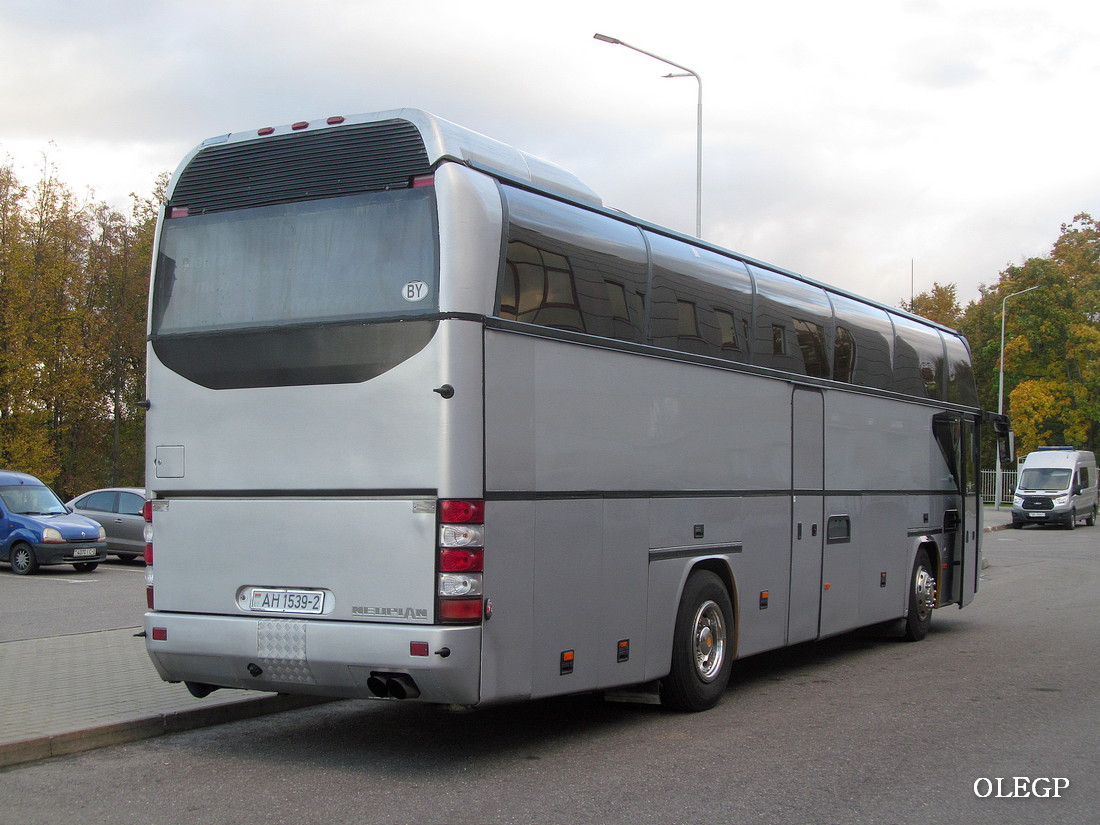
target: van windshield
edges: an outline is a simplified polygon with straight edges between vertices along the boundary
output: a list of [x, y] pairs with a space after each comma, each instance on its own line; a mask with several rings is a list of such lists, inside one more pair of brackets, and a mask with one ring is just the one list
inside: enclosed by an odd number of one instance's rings
[[50, 489], [41, 486], [20, 485], [0, 487], [0, 498], [6, 509], [20, 515], [60, 515], [68, 512], [65, 506]]
[[1034, 490], [1063, 490], [1068, 489], [1073, 472], [1067, 468], [1029, 468], [1022, 472], [1018, 485], [1019, 489]]

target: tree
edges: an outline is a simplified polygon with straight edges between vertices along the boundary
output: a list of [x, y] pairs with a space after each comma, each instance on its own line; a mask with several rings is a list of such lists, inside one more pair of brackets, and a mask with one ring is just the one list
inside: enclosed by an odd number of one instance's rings
[[953, 284], [945, 285], [934, 283], [931, 291], [919, 293], [909, 302], [902, 301], [899, 305], [901, 309], [952, 328], [957, 328], [963, 315], [963, 308], [959, 305], [957, 295], [957, 286]]
[[1004, 366], [1006, 411], [1012, 418], [1019, 450], [1024, 453], [1046, 443], [1070, 444], [1095, 451], [1100, 435], [1100, 225], [1086, 213], [1061, 226], [1061, 234], [1047, 258], [1030, 258], [1020, 265], [1006, 267], [995, 286], [981, 288], [982, 298], [967, 307], [960, 325], [971, 341], [977, 374], [981, 377], [980, 398], [985, 408], [996, 409], [1000, 358], [1000, 330], [1002, 304], [1004, 297], [1034, 287], [1039, 288], [1009, 302], [1005, 326]]
[[149, 199], [134, 198], [130, 215], [123, 215], [100, 203], [81, 203], [59, 179], [53, 166], [45, 159], [39, 180], [32, 188], [20, 185], [10, 165], [0, 168], [0, 466], [31, 472], [66, 494], [109, 484], [141, 485], [144, 476], [143, 415], [136, 405], [144, 394], [144, 335], [148, 275], [159, 192]]

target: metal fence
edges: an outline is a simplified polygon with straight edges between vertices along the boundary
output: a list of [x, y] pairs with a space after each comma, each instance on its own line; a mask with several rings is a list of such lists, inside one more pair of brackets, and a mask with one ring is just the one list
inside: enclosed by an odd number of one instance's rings
[[[983, 503], [987, 505], [996, 505], [996, 470], [982, 470], [981, 475]], [[1001, 478], [1001, 503], [1011, 506], [1016, 483], [1017, 470], [1002, 469]]]

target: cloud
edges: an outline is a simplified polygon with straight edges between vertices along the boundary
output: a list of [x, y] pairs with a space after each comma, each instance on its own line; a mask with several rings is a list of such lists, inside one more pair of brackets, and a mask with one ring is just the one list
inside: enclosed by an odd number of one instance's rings
[[0, 145], [29, 176], [48, 145], [64, 179], [116, 203], [150, 188], [158, 173], [172, 170], [187, 151], [210, 135], [319, 117], [418, 106], [564, 165], [600, 193], [608, 205], [684, 232], [694, 231], [696, 86], [692, 78], [662, 78], [671, 68], [629, 49], [592, 40], [598, 30], [690, 67], [702, 75], [704, 104], [703, 235], [716, 242], [891, 303], [909, 295], [910, 262], [915, 260], [918, 292], [935, 282], [958, 283], [962, 299], [976, 296], [978, 283], [993, 283], [1004, 264], [1048, 251], [1061, 223], [1080, 211], [1100, 212], [1100, 165], [1085, 148], [1096, 128], [1092, 91], [1100, 68], [1100, 7], [1082, 0], [914, 0], [910, 2], [785, 0], [742, 7], [692, 2], [673, 8], [649, 0], [596, 2], [561, 0], [552, 10], [500, 0], [473, 3], [316, 0], [307, 5], [287, 0], [110, 0], [75, 4], [65, 0], [10, 0], [0, 6], [0, 45], [5, 55], [4, 119]]

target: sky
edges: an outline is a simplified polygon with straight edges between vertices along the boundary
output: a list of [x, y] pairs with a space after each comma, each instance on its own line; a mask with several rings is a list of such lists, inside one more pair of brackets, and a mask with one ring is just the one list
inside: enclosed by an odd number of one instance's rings
[[76, 193], [126, 208], [130, 192], [148, 196], [159, 173], [173, 171], [187, 151], [210, 136], [322, 117], [417, 107], [560, 164], [584, 180], [608, 206], [688, 234], [695, 234], [698, 83], [652, 57], [592, 38], [601, 32], [693, 70], [702, 78], [702, 237], [713, 243], [892, 305], [939, 285], [955, 284], [962, 304], [977, 298], [979, 285], [993, 285], [1006, 266], [1048, 254], [1063, 225], [1083, 211], [1100, 218], [1100, 105], [1100, 4], [1092, 0], [708, 0], [558, 0], [553, 3], [494, 0], [0, 0], [0, 163], [11, 162], [24, 184], [36, 181], [47, 161]]

